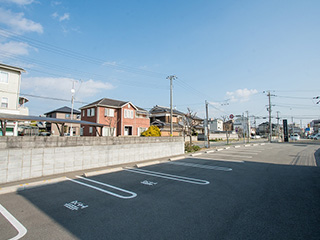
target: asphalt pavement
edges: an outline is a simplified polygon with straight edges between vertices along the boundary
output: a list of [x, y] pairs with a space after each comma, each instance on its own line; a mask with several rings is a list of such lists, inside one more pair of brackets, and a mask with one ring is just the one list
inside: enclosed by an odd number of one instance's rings
[[227, 147], [223, 146], [217, 150], [202, 153], [196, 156], [189, 156], [183, 159], [137, 168], [126, 168], [121, 171], [84, 178], [83, 176], [74, 176], [53, 184], [17, 192], [0, 195], [0, 239], [8, 239], [22, 236], [22, 239], [182, 239], [315, 239], [320, 239], [320, 172], [319, 168], [320, 158], [320, 148], [319, 144], [297, 143], [272, 143], [270, 144], [255, 144]]

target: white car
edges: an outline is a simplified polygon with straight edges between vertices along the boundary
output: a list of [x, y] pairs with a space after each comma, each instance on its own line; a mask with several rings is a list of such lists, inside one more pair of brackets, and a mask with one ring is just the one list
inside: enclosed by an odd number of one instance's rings
[[294, 140], [295, 141], [300, 140], [300, 136], [296, 133], [295, 134], [291, 134], [290, 136], [290, 140]]
[[320, 133], [316, 134], [313, 138], [315, 140], [320, 140]]

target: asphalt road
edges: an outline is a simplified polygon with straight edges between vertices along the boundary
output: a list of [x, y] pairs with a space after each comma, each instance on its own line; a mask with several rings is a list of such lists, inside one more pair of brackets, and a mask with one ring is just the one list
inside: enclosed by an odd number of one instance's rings
[[[131, 169], [92, 177], [85, 179], [76, 177], [59, 183], [8, 194], [0, 195], [0, 239], [10, 239], [18, 234], [17, 228], [25, 236], [21, 239], [182, 239], [291, 239], [320, 239], [320, 172], [319, 168], [320, 158], [320, 146], [316, 144], [294, 143], [273, 143], [262, 145], [224, 149], [220, 151], [209, 153], [172, 162], [159, 164], [136, 169]], [[10, 213], [21, 225], [13, 220], [6, 220]]]

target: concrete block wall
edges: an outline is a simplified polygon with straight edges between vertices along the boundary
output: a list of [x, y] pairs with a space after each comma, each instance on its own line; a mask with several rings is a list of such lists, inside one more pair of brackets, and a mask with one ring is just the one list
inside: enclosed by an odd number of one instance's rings
[[24, 136], [22, 137], [0, 137], [0, 183], [4, 183], [26, 179], [56, 174], [88, 169], [142, 161], [177, 155], [184, 154], [184, 143], [182, 137], [56, 137]]

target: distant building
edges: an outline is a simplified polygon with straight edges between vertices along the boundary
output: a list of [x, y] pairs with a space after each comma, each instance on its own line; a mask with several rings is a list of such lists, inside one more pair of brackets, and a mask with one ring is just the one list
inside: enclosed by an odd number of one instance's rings
[[[146, 110], [136, 106], [132, 103], [128, 101], [121, 101], [107, 98], [103, 98], [80, 108], [81, 112], [81, 119], [85, 121], [93, 122], [108, 125], [102, 129], [102, 136], [139, 136], [143, 131], [147, 130], [150, 125], [149, 113]], [[83, 136], [96, 136], [97, 134], [92, 127], [88, 126], [83, 126]]]
[[[171, 109], [168, 107], [161, 106], [155, 105], [150, 111], [150, 119], [151, 125], [154, 125], [159, 127], [161, 132], [161, 136], [170, 136], [170, 121]], [[179, 111], [175, 109], [173, 109], [173, 115], [172, 119], [173, 125], [173, 136], [181, 136], [183, 135], [183, 131], [184, 125], [183, 120], [185, 117], [185, 113]]]
[[[21, 75], [25, 70], [21, 68], [7, 65], [0, 63], [0, 99], [1, 103], [0, 108], [0, 113], [11, 114], [25, 115], [29, 115], [29, 110], [25, 105], [28, 101], [25, 97], [20, 97]], [[18, 136], [18, 122], [7, 122], [6, 129], [6, 136]], [[0, 135], [2, 135], [1, 129], [0, 131]]]
[[[48, 112], [44, 114], [46, 117], [64, 119], [71, 119], [71, 113], [72, 109], [69, 107], [65, 106], [49, 112]], [[63, 130], [64, 134], [66, 135], [70, 135], [71, 131], [71, 125], [73, 132], [73, 136], [80, 136], [80, 124], [75, 124], [65, 123]], [[55, 136], [59, 136], [60, 134], [58, 128], [55, 124], [51, 123], [47, 123], [46, 125], [47, 131], [51, 133], [51, 135]], [[80, 120], [81, 118], [81, 113], [79, 110], [73, 109], [73, 115], [72, 119], [75, 120]]]
[[210, 132], [214, 133], [215, 132], [219, 131], [223, 131], [223, 120], [219, 119], [210, 119], [209, 122], [209, 126]]

